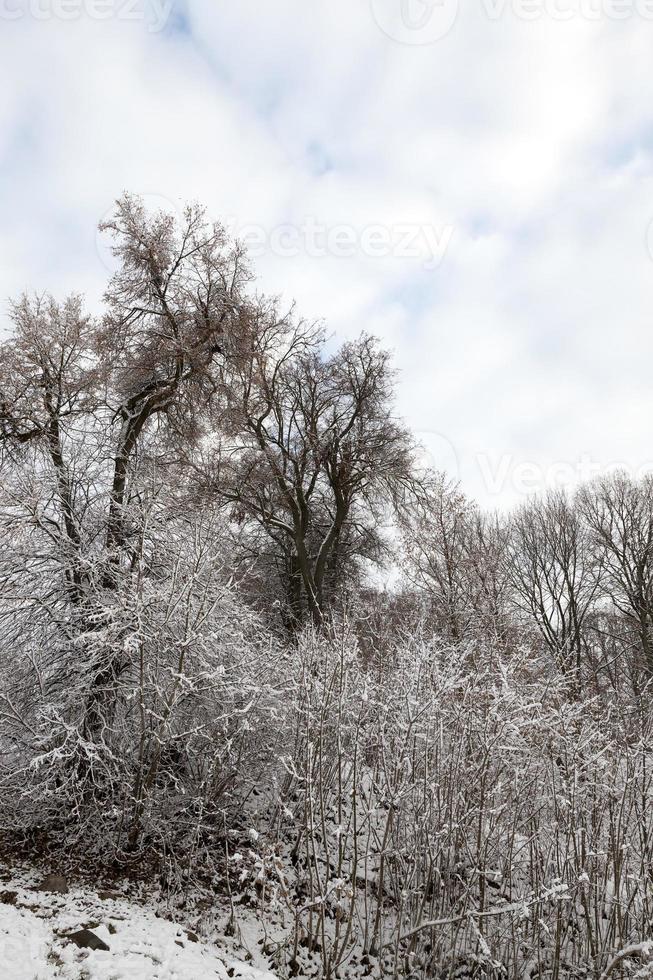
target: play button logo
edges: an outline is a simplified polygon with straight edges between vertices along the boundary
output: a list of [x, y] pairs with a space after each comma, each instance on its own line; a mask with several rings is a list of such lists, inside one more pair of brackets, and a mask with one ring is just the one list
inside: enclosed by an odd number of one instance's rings
[[456, 20], [458, 12], [459, 0], [371, 0], [372, 13], [377, 24], [387, 36], [400, 43], [410, 45], [424, 45], [431, 44], [446, 36], [452, 28]]

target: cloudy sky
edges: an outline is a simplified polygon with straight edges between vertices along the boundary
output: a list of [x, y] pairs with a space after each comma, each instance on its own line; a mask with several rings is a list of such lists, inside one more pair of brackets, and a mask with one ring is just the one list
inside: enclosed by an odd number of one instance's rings
[[140, 194], [152, 205], [176, 209], [195, 199], [251, 242], [262, 289], [280, 293], [308, 318], [324, 318], [338, 339], [371, 330], [394, 350], [400, 374], [398, 409], [420, 435], [428, 457], [462, 480], [464, 487], [487, 506], [507, 506], [526, 491], [555, 479], [568, 481], [620, 462], [635, 470], [653, 461], [653, 229], [653, 0], [285, 0], [138, 0], [22, 0], [0, 0], [0, 275], [2, 300], [26, 289], [85, 292], [90, 308], [97, 308], [111, 261], [95, 227], [124, 189]]

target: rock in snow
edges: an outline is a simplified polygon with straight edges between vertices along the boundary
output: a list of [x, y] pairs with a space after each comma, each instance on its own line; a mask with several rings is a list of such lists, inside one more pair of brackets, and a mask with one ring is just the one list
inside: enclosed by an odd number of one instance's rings
[[84, 928], [68, 935], [67, 938], [81, 948], [96, 950], [110, 951], [110, 947], [91, 930]]
[[[231, 977], [243, 980], [277, 980], [272, 974], [235, 959], [215, 944], [202, 941], [190, 941], [186, 930], [178, 924], [157, 916], [153, 908], [121, 898], [108, 902], [90, 890], [71, 887], [66, 895], [59, 892], [38, 892], [14, 879], [10, 887], [17, 892], [16, 904], [0, 904], [0, 975], [3, 980], [96, 980], [227, 980]], [[98, 925], [91, 930], [84, 924], [90, 922]]]
[[54, 893], [67, 894], [69, 889], [68, 888], [67, 880], [61, 876], [50, 874], [45, 877], [37, 887], [37, 890]]

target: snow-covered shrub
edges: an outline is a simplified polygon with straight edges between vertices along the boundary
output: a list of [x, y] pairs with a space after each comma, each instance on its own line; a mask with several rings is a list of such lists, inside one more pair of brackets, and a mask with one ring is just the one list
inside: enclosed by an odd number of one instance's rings
[[[282, 655], [276, 643], [262, 629], [257, 617], [242, 604], [225, 568], [225, 559], [213, 526], [207, 520], [179, 521], [151, 509], [144, 521], [140, 559], [107, 588], [102, 588], [102, 567], [94, 570], [95, 589], [87, 598], [84, 622], [74, 621], [75, 610], [44, 594], [53, 580], [34, 571], [30, 598], [24, 598], [25, 622], [17, 618], [11, 635], [11, 670], [5, 664], [0, 691], [2, 710], [3, 781], [2, 810], [4, 828], [19, 827], [25, 833], [48, 830], [62, 843], [83, 842], [87, 850], [125, 855], [150, 847], [164, 854], [178, 848], [183, 858], [207, 847], [215, 833], [222, 833], [224, 813], [268, 770], [278, 696], [273, 686], [275, 663]], [[5, 616], [16, 609], [27, 579], [18, 576], [14, 593], [4, 592]]]
[[[294, 749], [283, 761], [287, 779], [278, 807], [276, 828], [292, 878], [285, 903], [294, 916], [294, 931], [280, 957], [292, 969], [306, 956], [328, 977], [354, 958], [364, 971], [403, 976], [431, 976], [457, 966], [480, 976], [534, 976], [555, 968], [561, 976], [603, 969], [612, 951], [645, 935], [651, 901], [650, 869], [652, 832], [649, 727], [616, 704], [570, 701], [565, 679], [539, 680], [518, 652], [506, 663], [492, 656], [484, 668], [482, 652], [441, 646], [418, 639], [398, 650], [391, 665], [363, 667], [352, 636], [346, 630], [329, 640], [308, 634], [298, 648], [291, 712]], [[470, 659], [481, 666], [470, 673]]]

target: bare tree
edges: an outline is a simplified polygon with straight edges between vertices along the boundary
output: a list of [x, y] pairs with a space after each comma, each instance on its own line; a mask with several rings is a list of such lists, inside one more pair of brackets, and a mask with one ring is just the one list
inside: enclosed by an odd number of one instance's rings
[[509, 618], [507, 607], [507, 580], [503, 558], [505, 534], [497, 517], [482, 514], [464, 495], [457, 486], [442, 475], [435, 474], [423, 479], [420, 493], [416, 494], [400, 515], [406, 559], [405, 572], [409, 580], [427, 597], [433, 622], [439, 633], [454, 643], [484, 634], [496, 641], [505, 642]]
[[533, 617], [541, 635], [560, 669], [573, 676], [577, 691], [581, 683], [583, 654], [587, 645], [586, 624], [599, 590], [601, 563], [578, 508], [573, 505], [564, 491], [552, 491], [543, 499], [538, 499], [523, 505], [513, 517], [506, 561], [517, 606]]
[[454, 642], [461, 640], [469, 630], [473, 615], [470, 599], [471, 586], [468, 562], [468, 542], [471, 519], [471, 506], [457, 487], [438, 474], [428, 481], [424, 494], [415, 499], [413, 505], [402, 516], [403, 534], [407, 557], [405, 568], [410, 580], [429, 597], [433, 619], [438, 630]]
[[229, 365], [229, 429], [220, 446], [211, 453], [208, 470], [210, 490], [231, 506], [234, 519], [252, 522], [272, 540], [285, 583], [288, 606], [296, 623], [303, 621], [305, 611], [313, 622], [319, 625], [341, 589], [344, 579], [362, 558], [379, 560], [383, 543], [377, 530], [385, 515], [412, 480], [412, 441], [407, 429], [392, 417], [393, 378], [388, 355], [367, 335], [326, 357], [322, 332], [288, 316], [281, 318], [271, 306], [253, 338], [251, 355]]
[[636, 658], [648, 678], [653, 677], [653, 481], [649, 476], [638, 483], [621, 471], [598, 480], [581, 491], [579, 498], [583, 516], [589, 527], [598, 548], [602, 549], [604, 571], [603, 588], [620, 614], [638, 654]]
[[[16, 333], [2, 345], [2, 396], [0, 422], [8, 510], [14, 525], [26, 520], [47, 552], [51, 570], [57, 568], [62, 587], [52, 607], [53, 620], [64, 624], [71, 643], [91, 630], [98, 636], [107, 625], [110, 593], [138, 559], [142, 542], [139, 523], [132, 520], [132, 504], [139, 505], [142, 494], [157, 491], [137, 476], [169, 459], [177, 441], [191, 442], [201, 432], [201, 406], [220, 390], [211, 366], [236, 346], [232, 339], [249, 312], [243, 291], [249, 277], [240, 249], [230, 243], [220, 225], [208, 225], [200, 208], [189, 207], [180, 226], [168, 214], [149, 215], [137, 200], [127, 196], [118, 202], [114, 218], [102, 227], [113, 236], [114, 251], [120, 263], [106, 294], [106, 313], [101, 322], [84, 314], [77, 296], [60, 305], [50, 298], [22, 299], [11, 309]], [[115, 683], [126, 661], [120, 645], [107, 647], [100, 656], [94, 641], [95, 655], [86, 664], [82, 655], [79, 668], [91, 678], [83, 727], [88, 737], [96, 740], [110, 715]]]

